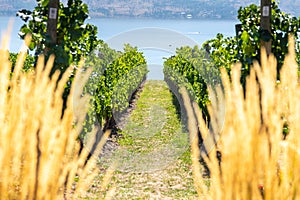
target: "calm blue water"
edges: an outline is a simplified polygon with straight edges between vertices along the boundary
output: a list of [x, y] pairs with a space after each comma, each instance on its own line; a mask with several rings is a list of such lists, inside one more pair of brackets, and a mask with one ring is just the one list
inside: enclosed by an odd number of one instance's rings
[[[149, 65], [149, 70], [148, 79], [163, 79], [162, 69], [163, 57], [168, 57], [174, 54], [174, 51], [176, 47], [187, 45], [191, 46], [200, 45], [207, 40], [214, 38], [217, 33], [222, 33], [226, 36], [234, 36], [235, 32], [235, 24], [238, 22], [234, 20], [169, 20], [147, 19], [107, 19], [93, 18], [86, 21], [98, 27], [98, 37], [109, 43], [112, 48], [118, 49], [122, 48], [124, 43], [130, 43], [137, 47], [142, 51], [143, 51]], [[23, 41], [18, 38], [18, 32], [23, 23], [18, 17], [0, 17], [0, 22], [1, 36], [7, 28], [9, 20], [13, 18], [13, 29], [11, 35], [10, 50], [17, 53]]]

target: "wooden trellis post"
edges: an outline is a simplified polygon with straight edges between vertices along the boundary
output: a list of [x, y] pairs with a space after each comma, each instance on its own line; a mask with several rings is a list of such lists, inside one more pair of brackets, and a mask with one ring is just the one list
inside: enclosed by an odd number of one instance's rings
[[261, 36], [261, 46], [265, 47], [266, 50], [268, 55], [271, 53], [272, 42], [271, 37], [271, 13], [272, 15], [271, 6], [271, 0], [261, 0], [261, 16], [260, 20], [261, 20], [260, 24], [262, 38]]
[[49, 4], [48, 5], [49, 9], [47, 25], [47, 35], [49, 35], [51, 39], [51, 44], [56, 44], [57, 42], [57, 30], [58, 14], [59, 4], [59, 0], [49, 0]]

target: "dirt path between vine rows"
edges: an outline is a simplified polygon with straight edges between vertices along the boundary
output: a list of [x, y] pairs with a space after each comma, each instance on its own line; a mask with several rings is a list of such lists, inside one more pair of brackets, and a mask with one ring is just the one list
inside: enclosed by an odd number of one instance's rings
[[[121, 132], [122, 136], [118, 141], [118, 148], [112, 154], [101, 159], [100, 166], [115, 166], [114, 174], [110, 180], [110, 183], [107, 189], [113, 195], [111, 199], [170, 199], [197, 199], [197, 194], [193, 186], [190, 156], [187, 133], [183, 131], [180, 122], [180, 117], [174, 104], [174, 97], [169, 90], [167, 84], [163, 81], [147, 80], [140, 95], [135, 108], [128, 117], [124, 126], [124, 124]], [[92, 196], [97, 199], [102, 199], [107, 193], [95, 190]], [[99, 174], [99, 183], [103, 177]]]

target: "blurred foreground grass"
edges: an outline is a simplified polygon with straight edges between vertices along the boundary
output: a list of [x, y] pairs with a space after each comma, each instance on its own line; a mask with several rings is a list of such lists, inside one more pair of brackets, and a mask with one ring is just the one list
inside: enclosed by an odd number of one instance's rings
[[[8, 44], [9, 38], [4, 36], [0, 53], [0, 129], [0, 199], [62, 199], [79, 198], [84, 197], [92, 179], [99, 173], [94, 158], [85, 163], [88, 153], [84, 148], [80, 153], [79, 149], [78, 134], [80, 132], [82, 122], [85, 116], [84, 113], [80, 116], [75, 117], [74, 111], [80, 109], [80, 105], [86, 103], [86, 99], [80, 97], [80, 92], [87, 77], [81, 76], [76, 76], [75, 81], [76, 88], [72, 86], [70, 97], [67, 102], [67, 106], [63, 113], [63, 105], [62, 94], [69, 76], [73, 71], [71, 67], [58, 81], [59, 72], [56, 72], [50, 80], [49, 73], [53, 65], [54, 57], [50, 57], [46, 65], [43, 56], [40, 56], [35, 70], [30, 71], [26, 73], [22, 70], [26, 54], [26, 50], [25, 46], [20, 52], [14, 69], [9, 61]], [[31, 39], [28, 37], [26, 41], [28, 42]]]
[[[244, 93], [240, 80], [241, 65], [237, 64], [232, 69], [230, 78], [224, 70], [222, 76], [224, 91], [220, 87], [215, 94], [211, 89], [210, 94], [213, 103], [210, 108], [210, 113], [214, 130], [218, 130], [220, 137], [209, 158], [203, 155], [211, 172], [209, 187], [199, 172], [200, 166], [198, 160], [201, 153], [197, 144], [197, 139], [192, 141], [192, 154], [194, 181], [200, 199], [226, 200], [239, 199], [265, 199], [269, 200], [278, 199], [300, 199], [300, 136], [300, 87], [298, 73], [299, 67], [295, 60], [294, 40], [290, 37], [289, 48], [289, 53], [280, 72], [280, 81], [277, 80], [276, 60], [273, 55], [268, 56], [262, 49], [260, 65], [256, 62], [251, 70], [250, 76], [247, 77], [246, 92]], [[185, 93], [185, 104], [189, 112], [189, 129], [191, 138], [197, 137], [197, 122], [203, 138], [207, 137], [211, 134], [200, 115], [195, 115], [198, 111], [197, 104], [191, 104]], [[219, 114], [221, 109], [225, 109], [225, 116], [224, 123], [219, 123], [222, 119]], [[221, 164], [216, 157], [217, 149], [221, 154]], [[287, 134], [286, 138], [283, 133]]]

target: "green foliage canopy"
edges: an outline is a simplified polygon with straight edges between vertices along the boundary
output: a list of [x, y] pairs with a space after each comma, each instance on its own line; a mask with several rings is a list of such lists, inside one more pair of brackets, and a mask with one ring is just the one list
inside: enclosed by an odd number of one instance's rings
[[93, 70], [87, 84], [84, 89], [84, 93], [91, 95], [90, 103], [90, 107], [84, 129], [85, 134], [91, 130], [92, 125], [97, 124], [104, 130], [110, 126], [114, 126], [114, 117], [120, 116], [128, 107], [131, 96], [145, 79], [148, 72], [145, 58], [141, 52], [138, 52], [137, 48], [132, 47], [126, 44], [122, 53], [109, 48], [106, 43], [102, 43], [97, 49], [96, 53], [86, 59], [84, 67], [92, 68]]
[[51, 44], [50, 36], [46, 34], [49, 8], [48, 9], [49, 0], [37, 0], [37, 5], [33, 11], [25, 10], [26, 9], [21, 10], [16, 14], [26, 23], [21, 27], [19, 36], [23, 39], [27, 34], [31, 34], [32, 38], [29, 48], [35, 51], [36, 57], [42, 53], [45, 53], [45, 49], [49, 50], [46, 56], [52, 54], [56, 55], [55, 63], [52, 72], [59, 70], [63, 73], [71, 64], [77, 64], [80, 60], [82, 56], [86, 56], [96, 48], [99, 43], [97, 36], [97, 27], [90, 24], [85, 24], [85, 21], [88, 17], [88, 6], [80, 0], [68, 0], [65, 7], [63, 3], [59, 3], [57, 31], [57, 44]]
[[260, 61], [260, 41], [261, 39], [265, 41], [272, 40], [272, 52], [278, 60], [278, 70], [280, 70], [284, 60], [284, 58], [288, 51], [288, 36], [293, 35], [297, 43], [296, 45], [297, 61], [300, 65], [300, 44], [299, 40], [300, 34], [300, 17], [297, 18], [283, 12], [279, 8], [277, 2], [273, 0], [271, 6], [272, 10], [271, 25], [271, 35], [264, 34], [264, 32], [260, 27], [260, 6], [253, 4], [243, 8], [241, 7], [238, 12], [238, 18], [241, 22], [240, 26], [242, 26], [235, 37], [225, 37], [221, 34], [217, 34], [216, 38], [207, 41], [202, 45], [209, 53], [215, 64], [219, 67], [226, 67], [229, 72], [230, 70], [230, 66], [236, 62], [241, 62], [243, 66], [242, 71], [242, 76], [241, 80], [244, 84], [246, 75], [249, 73], [249, 69], [254, 60]]
[[206, 60], [206, 53], [203, 49], [199, 49], [198, 46], [192, 47], [181, 47], [176, 50], [176, 55], [169, 58], [165, 60], [163, 70], [166, 82], [168, 83], [169, 87], [175, 87], [173, 92], [177, 93], [177, 91], [182, 87], [186, 88], [193, 101], [197, 102], [202, 111], [205, 118], [209, 117], [207, 106], [209, 102], [208, 89], [208, 85], [212, 86], [217, 84], [217, 80], [213, 78], [216, 77], [218, 72], [214, 70], [214, 66]]
[[[33, 56], [30, 55], [26, 55], [23, 66], [22, 70], [25, 72], [29, 71], [33, 69], [35, 60]], [[14, 53], [10, 52], [9, 55], [9, 61], [11, 62], [12, 66], [11, 72], [12, 71], [14, 71], [15, 66], [17, 62], [18, 54], [19, 53]]]

